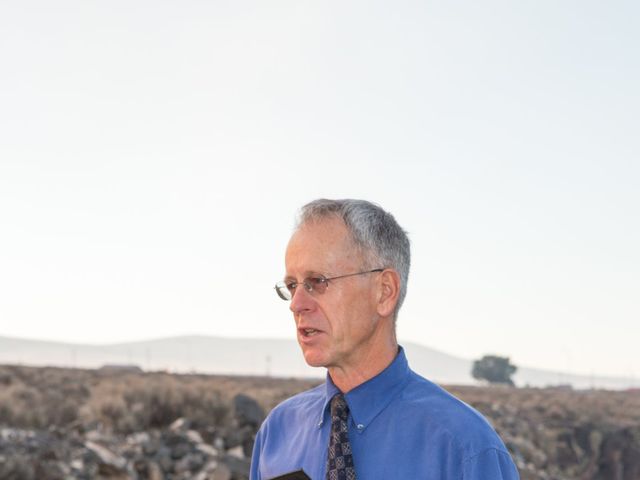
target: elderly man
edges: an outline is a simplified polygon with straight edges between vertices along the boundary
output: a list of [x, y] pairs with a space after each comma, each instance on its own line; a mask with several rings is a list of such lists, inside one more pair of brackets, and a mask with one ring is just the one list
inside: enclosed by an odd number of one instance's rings
[[287, 247], [285, 259], [286, 273], [284, 280], [276, 285], [278, 295], [290, 303], [297, 331], [297, 338], [306, 362], [312, 366], [328, 368], [325, 384], [287, 399], [273, 410], [263, 424], [256, 438], [251, 469], [251, 480], [310, 478], [314, 480], [438, 479], [477, 480], [518, 479], [518, 473], [502, 441], [480, 414], [436, 385], [414, 373], [409, 367], [403, 350], [396, 342], [395, 321], [406, 292], [410, 261], [409, 239], [392, 215], [373, 203], [357, 200], [320, 200], [311, 202], [302, 208], [300, 219]]

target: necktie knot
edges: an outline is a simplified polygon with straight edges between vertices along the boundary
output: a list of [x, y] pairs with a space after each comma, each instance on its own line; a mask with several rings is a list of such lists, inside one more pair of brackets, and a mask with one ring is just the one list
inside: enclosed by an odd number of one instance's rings
[[342, 421], [346, 423], [348, 417], [349, 409], [343, 394], [337, 394], [332, 398], [330, 406], [331, 406], [331, 411], [332, 423], [336, 419]]

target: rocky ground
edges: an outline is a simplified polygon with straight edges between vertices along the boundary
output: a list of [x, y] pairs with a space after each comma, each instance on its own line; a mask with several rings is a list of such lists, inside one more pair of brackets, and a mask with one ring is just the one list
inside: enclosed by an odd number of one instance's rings
[[178, 418], [165, 428], [156, 428], [124, 435], [109, 431], [99, 424], [88, 430], [78, 422], [62, 427], [52, 426], [46, 430], [25, 429], [4, 427], [0, 429], [0, 478], [8, 480], [47, 480], [70, 479], [85, 480], [95, 479], [150, 480], [239, 480], [248, 478], [251, 452], [255, 433], [264, 416], [264, 410], [250, 397], [238, 393], [233, 399], [234, 413], [233, 429], [212, 426], [195, 430], [188, 418]]
[[607, 391], [575, 391], [568, 389], [538, 389], [451, 387], [448, 389], [483, 413], [491, 422], [504, 440], [518, 466], [522, 480], [640, 480], [640, 391], [619, 392]]
[[[190, 479], [203, 480], [240, 480], [248, 478], [249, 462], [254, 436], [267, 411], [284, 398], [312, 386], [314, 382], [302, 380], [153, 373], [0, 366], [0, 479], [15, 480], [133, 479], [156, 480]], [[526, 389], [483, 387], [448, 387], [450, 391], [486, 415], [505, 441], [517, 464], [523, 480], [640, 480], [640, 392], [574, 391], [567, 389]]]

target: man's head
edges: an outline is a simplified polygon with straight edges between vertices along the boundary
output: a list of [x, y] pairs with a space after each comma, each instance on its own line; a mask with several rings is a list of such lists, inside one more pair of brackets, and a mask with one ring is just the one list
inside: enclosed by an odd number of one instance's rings
[[360, 200], [330, 200], [320, 199], [305, 205], [301, 210], [296, 228], [287, 248], [285, 281], [292, 295], [290, 308], [294, 314], [298, 331], [298, 339], [309, 365], [341, 368], [369, 361], [384, 348], [395, 348], [395, 319], [405, 296], [410, 263], [409, 241], [406, 234], [391, 215], [372, 203]]
[[346, 199], [340, 200], [319, 199], [309, 203], [302, 207], [295, 229], [300, 229], [305, 223], [325, 220], [333, 217], [341, 219], [347, 228], [352, 240], [367, 264], [366, 267], [375, 268], [382, 266], [396, 270], [400, 276], [401, 280], [400, 293], [394, 316], [396, 317], [406, 295], [410, 264], [410, 243], [406, 232], [402, 229], [393, 216], [374, 203], [363, 200]]

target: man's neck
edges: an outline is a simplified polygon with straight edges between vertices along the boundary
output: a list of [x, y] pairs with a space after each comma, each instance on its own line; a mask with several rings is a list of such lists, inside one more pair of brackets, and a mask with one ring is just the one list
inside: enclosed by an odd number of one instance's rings
[[381, 349], [373, 350], [366, 357], [359, 359], [356, 364], [337, 367], [329, 367], [328, 371], [332, 381], [341, 392], [346, 393], [376, 376], [389, 366], [394, 360], [398, 352], [398, 346], [394, 337], [392, 340]]

